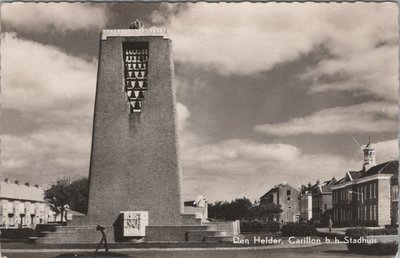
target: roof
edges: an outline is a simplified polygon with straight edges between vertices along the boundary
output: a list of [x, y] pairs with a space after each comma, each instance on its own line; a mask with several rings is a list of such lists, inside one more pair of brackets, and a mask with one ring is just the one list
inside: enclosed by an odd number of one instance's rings
[[273, 187], [275, 188], [272, 188], [266, 193], [262, 196], [261, 195], [260, 199], [264, 198], [269, 195], [273, 193], [278, 192], [279, 187], [278, 189], [278, 187]]
[[4, 182], [0, 182], [0, 198], [2, 199], [6, 198], [9, 199], [20, 200], [29, 201], [44, 202], [44, 190], [35, 186], [29, 186], [22, 184], [18, 184], [9, 182], [9, 183], [2, 181]]
[[392, 160], [377, 165], [371, 168], [365, 172], [361, 174], [360, 178], [363, 178], [371, 176], [378, 174], [389, 174], [398, 175], [399, 164], [397, 160]]
[[314, 194], [318, 194], [331, 193], [332, 191], [332, 187], [336, 182], [335, 178], [330, 180], [325, 181], [322, 183], [317, 183], [311, 186], [310, 188], [310, 192], [311, 192]]
[[281, 184], [277, 185], [272, 188], [266, 193], [259, 198], [262, 199], [271, 194], [279, 191], [279, 188], [284, 187], [290, 187], [290, 188], [295, 190], [296, 192], [297, 190], [297, 189], [288, 184]]
[[398, 176], [398, 174], [399, 164], [397, 160], [392, 160], [377, 165], [372, 167], [366, 171], [364, 173], [362, 170], [358, 171], [347, 171], [346, 176], [336, 182], [334, 185], [340, 185], [345, 183], [349, 181], [353, 181], [360, 178], [366, 178], [374, 175], [381, 174], [392, 174]]

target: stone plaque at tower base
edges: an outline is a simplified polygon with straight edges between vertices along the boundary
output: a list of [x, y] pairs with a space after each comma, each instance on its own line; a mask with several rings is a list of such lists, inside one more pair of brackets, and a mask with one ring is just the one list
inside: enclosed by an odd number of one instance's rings
[[123, 227], [123, 236], [126, 237], [142, 237], [146, 235], [146, 226], [148, 226], [148, 211], [122, 211], [121, 213], [123, 221], [122, 225]]

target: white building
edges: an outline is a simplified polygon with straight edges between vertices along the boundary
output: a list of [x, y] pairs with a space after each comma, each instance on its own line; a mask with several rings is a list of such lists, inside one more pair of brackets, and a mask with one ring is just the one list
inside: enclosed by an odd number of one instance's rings
[[34, 227], [38, 224], [47, 223], [52, 213], [51, 213], [50, 209], [44, 200], [44, 190], [36, 185], [31, 187], [28, 183], [22, 184], [18, 181], [10, 182], [6, 179], [0, 183], [0, 227]]

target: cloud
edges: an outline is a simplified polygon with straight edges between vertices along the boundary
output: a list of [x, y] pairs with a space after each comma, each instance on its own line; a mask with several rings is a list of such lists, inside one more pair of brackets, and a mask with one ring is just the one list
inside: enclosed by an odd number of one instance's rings
[[176, 53], [176, 59], [201, 65], [211, 65], [224, 74], [234, 73], [247, 74], [260, 71], [268, 70], [280, 63], [292, 61], [307, 53], [311, 52], [316, 46], [324, 45], [335, 55], [356, 51], [365, 52], [378, 42], [396, 39], [397, 35], [397, 6], [393, 4], [354, 3], [348, 4], [341, 4], [332, 3], [328, 5], [309, 3], [250, 3], [196, 3], [187, 5], [179, 11], [172, 11], [172, 7], [162, 9], [153, 13], [153, 22], [164, 22], [173, 37]]
[[[268, 161], [287, 161], [291, 160], [299, 155], [299, 150], [294, 146], [282, 144], [265, 144], [254, 142], [249, 140], [235, 139], [231, 139], [220, 142], [217, 144], [210, 144], [202, 145], [185, 152], [184, 157], [185, 161], [189, 163], [195, 163], [204, 166], [209, 167], [221, 162], [224, 164], [229, 161], [230, 165], [225, 167], [237, 167], [241, 161], [248, 161], [250, 162], [259, 161], [263, 162]], [[251, 173], [251, 171], [241, 171], [241, 173]], [[235, 168], [231, 171], [234, 172]]]
[[[315, 154], [305, 153], [295, 146], [286, 144], [265, 144], [247, 140], [232, 139], [210, 144], [193, 145], [185, 149], [183, 157], [184, 175], [184, 191], [187, 199], [195, 198], [197, 194], [205, 194], [210, 201], [223, 200], [228, 200], [245, 196], [252, 200], [257, 199], [269, 190], [272, 186], [286, 181], [293, 186], [298, 188], [298, 183], [302, 184], [313, 183], [318, 179], [322, 181], [328, 180], [334, 177], [338, 179], [342, 178], [347, 171], [354, 171], [362, 169], [363, 161], [363, 156], [361, 152], [356, 156], [345, 156], [330, 154]], [[397, 138], [372, 144], [376, 151], [377, 163], [382, 163], [398, 157]]]
[[399, 158], [399, 143], [398, 139], [393, 139], [391, 140], [374, 143], [372, 143], [372, 145], [376, 152], [376, 158], [378, 163], [382, 163], [388, 160], [398, 160]]
[[[314, 80], [310, 92], [315, 93], [330, 91], [340, 91], [360, 93], [379, 97], [382, 99], [389, 100], [393, 102], [397, 100], [398, 68], [398, 50], [397, 39], [395, 44], [385, 45], [379, 47], [375, 47], [371, 44], [370, 48], [363, 52], [357, 51], [349, 53], [345, 52], [339, 54], [334, 58], [322, 61], [315, 67], [309, 70], [302, 78]], [[319, 79], [325, 77], [332, 78], [337, 77], [341, 77], [344, 79], [336, 80], [332, 80], [325, 82]]]
[[48, 182], [56, 179], [62, 175], [87, 175], [88, 171], [96, 78], [96, 62], [87, 62], [82, 59], [65, 54], [61, 50], [54, 47], [19, 38], [14, 34], [7, 33], [3, 35], [1, 47], [2, 61], [1, 79], [2, 89], [2, 103], [7, 125], [2, 127], [2, 175], [10, 177], [14, 177], [39, 182]]
[[30, 32], [47, 33], [51, 30], [55, 30], [63, 32], [69, 32], [77, 30], [90, 29], [97, 29], [104, 28], [108, 19], [107, 14], [105, 9], [98, 5], [77, 3], [2, 3], [1, 13], [2, 21], [17, 29]]
[[69, 128], [59, 129], [42, 130], [26, 135], [21, 136], [7, 135], [2, 135], [2, 176], [7, 177], [41, 183], [54, 181], [63, 175], [73, 177], [79, 175], [87, 175], [89, 168], [90, 145], [91, 141], [90, 132], [79, 130], [72, 130]]
[[398, 126], [397, 116], [398, 110], [397, 105], [380, 102], [372, 102], [370, 103], [364, 103], [346, 107], [338, 107], [321, 110], [314, 113], [308, 116], [299, 118], [295, 118], [283, 123], [256, 125], [253, 129], [257, 132], [272, 135], [279, 136], [296, 135], [308, 133], [319, 134], [354, 133], [389, 132], [397, 130]]
[[178, 102], [177, 105], [177, 122], [178, 132], [180, 132], [184, 130], [184, 129], [187, 125], [187, 120], [190, 116], [190, 112], [186, 106], [181, 103]]
[[337, 155], [323, 154], [311, 154], [303, 153], [297, 146], [286, 144], [275, 144], [261, 143], [250, 140], [236, 139], [232, 139], [210, 144], [199, 144], [186, 147], [183, 152], [183, 167], [185, 186], [185, 196], [194, 198], [198, 194], [205, 194], [210, 201], [221, 200], [229, 200], [233, 198], [244, 196], [253, 199], [257, 199], [271, 187], [276, 184], [287, 182], [297, 188], [298, 184], [297, 177], [302, 185], [317, 180], [327, 180], [333, 177], [341, 178], [346, 171], [361, 169], [362, 165], [362, 156], [357, 160]]
[[1, 50], [2, 62], [1, 78], [3, 94], [3, 103], [4, 107], [17, 109], [23, 111], [33, 111], [60, 112], [68, 110], [69, 114], [76, 112], [76, 114], [88, 112], [93, 109], [93, 97], [95, 92], [96, 78], [96, 62], [87, 62], [82, 59], [65, 54], [61, 50], [51, 46], [41, 44], [27, 40], [23, 40], [10, 33], [6, 33], [2, 38]]

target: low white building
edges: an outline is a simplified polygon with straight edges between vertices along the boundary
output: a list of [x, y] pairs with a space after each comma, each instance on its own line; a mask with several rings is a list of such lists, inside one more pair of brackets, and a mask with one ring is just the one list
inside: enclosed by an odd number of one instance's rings
[[0, 227], [10, 228], [11, 227], [34, 227], [38, 224], [47, 223], [52, 213], [49, 207], [44, 200], [44, 190], [37, 185], [33, 186], [29, 185], [29, 183], [22, 184], [18, 181], [11, 182], [7, 179], [6, 179], [0, 183]]

